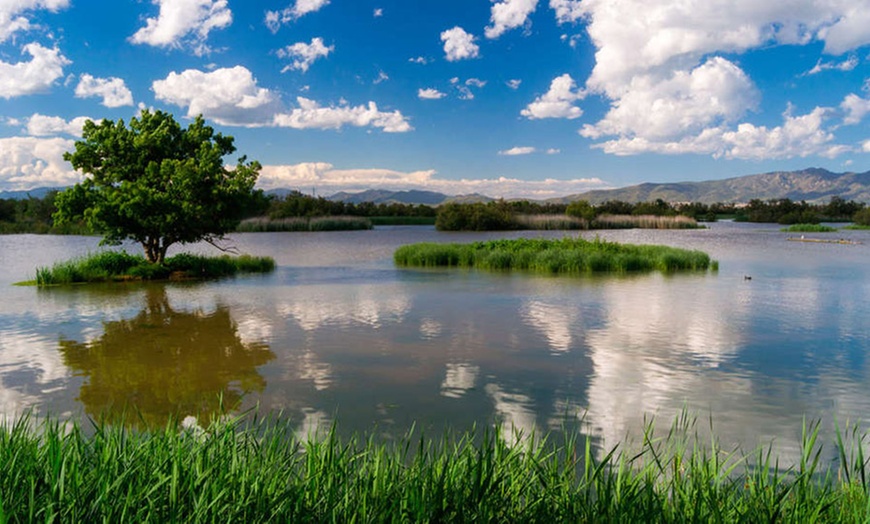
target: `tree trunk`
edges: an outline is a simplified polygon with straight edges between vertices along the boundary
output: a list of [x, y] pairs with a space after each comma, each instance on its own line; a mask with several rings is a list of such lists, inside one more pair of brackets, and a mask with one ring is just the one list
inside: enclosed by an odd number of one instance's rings
[[159, 237], [148, 237], [142, 244], [146, 259], [151, 263], [162, 264], [165, 260], [168, 247], [173, 243]]

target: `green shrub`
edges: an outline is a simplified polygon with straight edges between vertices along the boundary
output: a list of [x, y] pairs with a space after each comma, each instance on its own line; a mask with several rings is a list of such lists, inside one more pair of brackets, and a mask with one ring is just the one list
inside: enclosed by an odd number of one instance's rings
[[836, 228], [815, 223], [797, 223], [799, 224], [794, 224], [786, 228], [782, 228], [781, 231], [786, 232], [811, 232], [815, 233], [836, 232]]

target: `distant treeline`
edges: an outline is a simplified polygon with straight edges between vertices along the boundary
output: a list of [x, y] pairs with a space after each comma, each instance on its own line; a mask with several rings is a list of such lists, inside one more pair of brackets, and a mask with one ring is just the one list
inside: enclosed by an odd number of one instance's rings
[[[672, 204], [659, 199], [651, 202], [632, 203], [621, 201], [607, 201], [596, 205], [580, 200], [569, 204], [498, 200], [485, 203], [447, 203], [436, 207], [422, 204], [386, 203], [347, 203], [303, 194], [295, 191], [283, 196], [267, 195], [258, 190], [254, 204], [245, 212], [246, 218], [263, 217], [276, 221], [292, 218], [305, 218], [347, 216], [369, 218], [376, 224], [400, 223], [411, 224], [434, 223], [439, 230], [510, 230], [536, 228], [580, 229], [620, 227], [613, 217], [635, 217], [634, 221], [625, 219], [623, 227], [644, 227], [648, 222], [653, 227], [688, 227], [684, 216], [701, 222], [727, 217], [740, 221], [777, 223], [782, 224], [833, 222], [854, 222], [860, 225], [870, 225], [870, 209], [863, 203], [833, 197], [827, 204], [810, 204], [804, 201], [796, 202], [789, 199], [752, 200], [747, 205], [729, 204], [680, 203]], [[52, 217], [56, 209], [54, 201], [58, 191], [52, 191], [42, 198], [0, 199], [0, 234], [21, 233], [83, 234], [89, 231], [82, 225], [55, 226]], [[668, 221], [643, 221], [639, 217], [675, 217]]]

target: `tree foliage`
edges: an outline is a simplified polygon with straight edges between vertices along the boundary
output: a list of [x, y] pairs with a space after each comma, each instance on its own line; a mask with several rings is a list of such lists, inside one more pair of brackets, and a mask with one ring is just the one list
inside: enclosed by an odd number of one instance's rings
[[104, 235], [103, 243], [116, 245], [127, 239], [141, 243], [148, 261], [162, 263], [171, 244], [204, 241], [214, 243], [236, 227], [249, 208], [256, 203], [254, 187], [261, 165], [257, 162], [247, 162], [245, 157], [240, 158], [234, 170], [225, 169], [223, 158], [235, 151], [232, 137], [217, 133], [199, 116], [184, 130], [169, 113], [144, 110], [138, 118], [132, 118], [128, 126], [122, 121], [85, 122], [82, 140], [76, 142], [75, 151], [66, 153], [63, 157], [86, 175], [84, 181], [57, 195], [55, 221], [61, 223], [82, 219], [95, 231]]

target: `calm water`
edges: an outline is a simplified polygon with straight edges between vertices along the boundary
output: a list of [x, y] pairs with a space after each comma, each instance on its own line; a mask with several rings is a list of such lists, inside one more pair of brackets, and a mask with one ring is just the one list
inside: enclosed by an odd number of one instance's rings
[[402, 434], [414, 421], [431, 433], [489, 423], [525, 431], [557, 429], [567, 420], [583, 420], [583, 431], [614, 444], [643, 426], [644, 417], [655, 415], [665, 427], [683, 407], [713, 421], [722, 445], [751, 447], [772, 441], [787, 461], [796, 452], [803, 417], [822, 419], [826, 429], [847, 421], [870, 422], [870, 362], [870, 232], [840, 232], [824, 238], [849, 238], [865, 242], [862, 246], [790, 242], [776, 227], [719, 223], [700, 231], [606, 231], [601, 237], [630, 243], [657, 243], [705, 250], [721, 263], [718, 274], [576, 278], [460, 271], [420, 271], [394, 268], [390, 255], [398, 245], [421, 241], [465, 241], [522, 234], [447, 234], [427, 228], [387, 228], [348, 233], [245, 234], [232, 239], [243, 252], [274, 256], [279, 266], [273, 274], [194, 284], [92, 286], [47, 290], [10, 285], [34, 276], [34, 268], [98, 249], [94, 237], [0, 236], [0, 416], [11, 417], [27, 409], [64, 416], [112, 416], [133, 404], [147, 424], [161, 424], [170, 414], [199, 415], [216, 410], [221, 395], [225, 404], [281, 411], [305, 433], [339, 419], [342, 431], [373, 430], [389, 435]]

